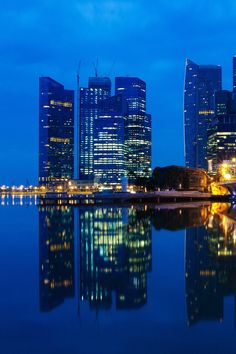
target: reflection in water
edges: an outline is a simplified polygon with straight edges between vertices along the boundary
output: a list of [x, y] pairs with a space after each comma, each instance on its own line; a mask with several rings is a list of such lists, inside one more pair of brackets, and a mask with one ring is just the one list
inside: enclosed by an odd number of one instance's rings
[[74, 210], [70, 207], [63, 207], [59, 208], [55, 207], [39, 207], [39, 251], [40, 273], [40, 311], [49, 311], [63, 302], [65, 298], [74, 296], [74, 214], [73, 216]]
[[48, 311], [56, 307], [66, 299], [75, 295], [74, 258], [75, 250], [74, 233], [74, 213], [78, 213], [78, 249], [79, 267], [78, 274], [79, 284], [75, 284], [79, 290], [79, 301], [89, 303], [90, 310], [110, 309], [114, 304], [117, 309], [139, 308], [147, 303], [147, 274], [152, 270], [152, 224], [158, 232], [163, 228], [170, 230], [186, 229], [185, 252], [185, 274], [187, 317], [190, 326], [200, 321], [212, 320], [220, 322], [223, 318], [224, 297], [230, 294], [236, 295], [236, 209], [227, 204], [215, 204], [202, 206], [190, 205], [166, 209], [107, 207], [86, 207], [79, 209], [71, 207], [39, 207], [40, 275], [40, 311]]
[[193, 204], [188, 205], [183, 207], [184, 206], [175, 207], [171, 209], [164, 209], [150, 210], [149, 212], [152, 216], [152, 221], [154, 226], [156, 230], [165, 229], [169, 230], [174, 231], [191, 227], [199, 227], [205, 223], [209, 215], [209, 206], [200, 206], [198, 207]]
[[80, 299], [89, 301], [90, 309], [109, 308], [112, 304], [112, 291], [116, 292], [116, 306], [118, 309], [139, 307], [146, 303], [147, 299], [147, 272], [151, 270], [151, 224], [150, 217], [142, 211], [138, 211], [134, 209], [120, 208], [113, 208], [101, 208], [87, 209], [80, 212], [80, 248], [81, 252], [80, 263]]
[[231, 218], [235, 216], [233, 208], [229, 208], [229, 205], [221, 204], [213, 204], [208, 210], [209, 214], [205, 225], [197, 228], [191, 228], [186, 230], [186, 294], [187, 308], [188, 324], [191, 325], [200, 321], [205, 321], [210, 320], [221, 321], [223, 318], [224, 297], [230, 294], [236, 295], [236, 219]]

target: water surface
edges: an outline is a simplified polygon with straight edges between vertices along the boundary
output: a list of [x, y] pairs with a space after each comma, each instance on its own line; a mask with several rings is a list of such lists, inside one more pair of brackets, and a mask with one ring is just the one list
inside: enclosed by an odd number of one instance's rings
[[235, 311], [236, 277], [236, 211], [233, 206], [226, 204], [193, 204], [161, 206], [117, 207], [112, 206], [79, 208], [70, 206], [58, 207], [38, 206], [35, 199], [3, 198], [0, 207], [1, 237], [0, 258], [1, 280], [0, 305], [0, 352], [4, 354], [50, 354], [99, 353], [103, 354], [150, 353], [170, 354], [175, 353], [236, 353], [236, 315]]

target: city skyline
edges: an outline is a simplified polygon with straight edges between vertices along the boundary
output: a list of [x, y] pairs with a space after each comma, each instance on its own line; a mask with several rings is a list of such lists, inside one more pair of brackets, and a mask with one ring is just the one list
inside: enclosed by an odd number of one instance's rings
[[[83, 181], [95, 182], [114, 186], [121, 183], [123, 177], [127, 177], [129, 183], [138, 183], [138, 179], [151, 177], [152, 167], [152, 115], [147, 113], [146, 82], [137, 77], [115, 77], [114, 97], [112, 83], [109, 77], [98, 76], [96, 63], [95, 70], [95, 77], [88, 77], [88, 87], [81, 87], [79, 72], [77, 74], [77, 93], [76, 97], [77, 115], [74, 114], [74, 91], [65, 90], [63, 85], [51, 78], [45, 77], [39, 78], [39, 183], [46, 185], [59, 180], [64, 181], [78, 178]], [[234, 55], [232, 70], [233, 91], [222, 90], [222, 66], [197, 64], [190, 59], [186, 59], [184, 87], [184, 120], [185, 164], [187, 168], [204, 169], [211, 174], [217, 174], [222, 163], [235, 158], [235, 131], [234, 127], [235, 105], [235, 81], [236, 60]], [[221, 142], [217, 139], [221, 136]]]
[[[96, 76], [88, 78], [88, 88], [80, 87], [80, 75], [77, 71], [77, 91], [65, 89], [63, 85], [49, 76], [39, 77], [39, 118], [38, 183], [45, 185], [58, 181], [77, 179], [104, 183], [109, 185], [120, 183], [122, 178], [126, 176], [129, 182], [136, 182], [141, 177], [147, 178], [151, 176], [152, 166], [152, 115], [147, 113], [146, 104], [146, 82], [137, 77], [124, 76], [115, 78], [115, 85], [114, 90], [110, 78], [98, 75], [98, 62], [94, 67]], [[212, 135], [216, 130], [218, 137], [219, 116], [223, 118], [223, 123], [232, 124], [222, 130], [234, 129], [235, 94], [236, 86], [236, 57], [234, 54], [232, 69], [232, 91], [222, 89], [222, 67], [218, 65], [197, 64], [188, 58], [186, 58], [184, 88], [184, 103], [183, 118], [185, 167], [190, 168], [206, 169], [210, 173], [216, 174], [222, 160], [213, 163], [212, 156], [216, 156], [216, 143], [212, 139]], [[235, 159], [233, 133], [229, 133], [233, 136], [226, 143], [226, 157], [230, 154], [231, 158]], [[225, 149], [224, 140], [218, 149]], [[27, 177], [25, 185], [30, 185]], [[107, 144], [108, 140], [113, 144]]]
[[235, 354], [236, 310], [236, 51], [235, 41], [236, 0], [148, 0], [5, 0], [0, 1], [0, 66], [1, 70], [0, 91], [0, 159], [1, 253], [2, 283], [0, 301], [0, 346], [2, 354], [79, 354], [131, 354], [177, 354], [223, 354]]
[[[111, 73], [111, 80], [116, 75], [139, 76], [147, 82], [149, 100], [148, 110], [153, 116], [154, 143], [153, 148], [153, 166], [173, 164], [183, 165], [184, 161], [183, 150], [183, 80], [185, 59], [189, 57], [199, 63], [214, 63], [222, 65], [224, 86], [228, 90], [231, 86], [231, 57], [236, 53], [233, 48], [234, 10], [235, 5], [232, 1], [222, 4], [218, 2], [204, 4], [204, 9], [209, 15], [206, 21], [200, 14], [204, 3], [199, 2], [191, 13], [192, 1], [175, 3], [170, 5], [163, 1], [151, 2], [147, 9], [143, 2], [103, 1], [98, 6], [94, 0], [86, 4], [71, 1], [69, 6], [63, 6], [64, 0], [55, 7], [52, 2], [31, 3], [24, 1], [20, 4], [14, 1], [9, 4], [4, 4], [1, 14], [6, 31], [3, 33], [1, 62], [4, 69], [1, 86], [1, 96], [3, 100], [0, 112], [4, 118], [0, 136], [1, 152], [0, 156], [1, 166], [0, 183], [13, 184], [25, 183], [27, 178], [32, 184], [37, 182], [37, 124], [37, 84], [39, 76], [49, 75], [72, 89], [76, 89], [76, 72], [79, 60], [82, 59], [81, 74], [81, 84], [85, 86], [87, 77], [94, 74], [92, 62], [99, 58], [99, 74]], [[225, 44], [219, 47], [213, 37]], [[54, 41], [62, 35], [61, 41]], [[10, 28], [15, 28], [14, 35]], [[114, 48], [114, 38], [116, 38], [116, 45]], [[133, 39], [132, 46], [128, 45]], [[143, 55], [139, 55], [141, 49]]]

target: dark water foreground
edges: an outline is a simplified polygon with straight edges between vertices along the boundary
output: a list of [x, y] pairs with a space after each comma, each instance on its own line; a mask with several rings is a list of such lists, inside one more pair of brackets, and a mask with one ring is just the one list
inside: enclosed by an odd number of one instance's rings
[[44, 207], [35, 205], [35, 199], [18, 199], [2, 200], [0, 210], [1, 236], [0, 259], [1, 282], [0, 303], [0, 354], [66, 354], [97, 353], [101, 354], [130, 353], [146, 354], [157, 353], [163, 354], [176, 353], [236, 353], [236, 313], [235, 309], [236, 281], [236, 209], [228, 204], [191, 204], [162, 206], [158, 208], [146, 206], [124, 207]]

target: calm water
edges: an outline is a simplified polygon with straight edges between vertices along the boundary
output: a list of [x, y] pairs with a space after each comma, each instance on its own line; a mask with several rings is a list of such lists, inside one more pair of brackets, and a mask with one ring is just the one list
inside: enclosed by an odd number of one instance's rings
[[91, 208], [64, 207], [60, 208], [36, 206], [34, 199], [17, 199], [0, 199], [1, 244], [0, 252], [1, 287], [0, 298], [0, 354], [52, 354], [97, 353], [101, 354], [130, 353], [144, 354], [155, 353], [165, 354], [174, 353], [235, 353], [236, 347], [236, 209], [226, 204], [171, 206], [159, 209], [145, 206], [137, 208], [105, 207]]

